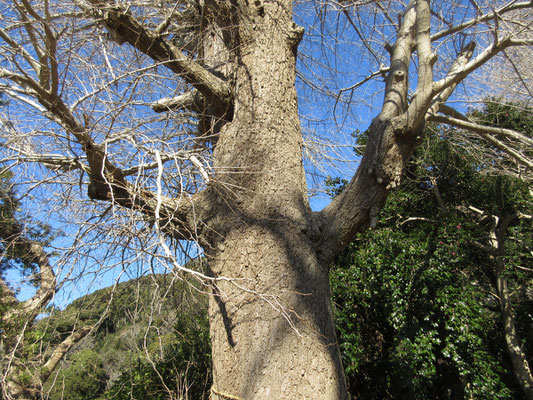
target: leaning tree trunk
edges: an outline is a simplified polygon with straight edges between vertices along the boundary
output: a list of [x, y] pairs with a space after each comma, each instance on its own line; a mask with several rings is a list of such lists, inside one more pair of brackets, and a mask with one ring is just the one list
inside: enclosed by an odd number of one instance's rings
[[212, 395], [214, 399], [290, 399], [295, 398], [346, 399], [347, 395], [332, 317], [327, 266], [319, 264], [314, 244], [310, 210], [308, 206], [305, 177], [302, 161], [302, 144], [295, 86], [295, 49], [302, 33], [292, 22], [289, 1], [241, 6], [239, 14], [240, 59], [235, 74], [236, 95], [233, 120], [222, 129], [215, 153], [217, 180], [215, 184], [220, 208], [211, 224], [212, 233], [209, 248], [210, 266], [215, 277], [236, 278], [231, 281], [217, 281], [210, 305], [210, 315], [213, 359], [213, 382]]
[[[504, 334], [507, 346], [507, 351], [510, 357], [515, 376], [527, 400], [533, 400], [533, 379], [527, 358], [522, 348], [518, 334], [516, 330], [509, 293], [507, 280], [500, 265], [497, 265], [496, 277], [497, 283], [497, 288], [504, 326]], [[496, 264], [503, 263], [502, 260]]]
[[507, 346], [507, 351], [509, 355], [515, 377], [527, 400], [533, 400], [533, 379], [527, 358], [522, 348], [520, 338], [516, 329], [512, 308], [511, 298], [509, 292], [507, 279], [505, 275], [505, 245], [508, 226], [516, 217], [515, 214], [501, 219], [493, 215], [493, 225], [490, 236], [491, 256], [495, 264], [496, 285], [504, 326], [504, 334]]

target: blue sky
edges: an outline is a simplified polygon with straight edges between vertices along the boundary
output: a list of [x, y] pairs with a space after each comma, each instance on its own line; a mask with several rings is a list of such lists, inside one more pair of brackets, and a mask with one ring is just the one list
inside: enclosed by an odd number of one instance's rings
[[[349, 178], [357, 167], [357, 159], [352, 151], [353, 139], [350, 135], [357, 129], [364, 131], [377, 113], [382, 97], [383, 81], [379, 79], [370, 82], [354, 91], [345, 91], [340, 98], [336, 98], [341, 89], [349, 87], [363, 79], [378, 68], [384, 53], [382, 42], [391, 38], [392, 31], [385, 27], [380, 33], [363, 31], [367, 38], [373, 40], [373, 51], [378, 57], [367, 57], [370, 53], [361, 44], [354, 29], [337, 13], [320, 9], [320, 18], [315, 11], [316, 3], [297, 3], [294, 20], [307, 30], [299, 49], [300, 57], [298, 68], [301, 78], [297, 83], [302, 126], [305, 138], [312, 138], [316, 142], [308, 148], [318, 148], [319, 150], [307, 153], [312, 158], [316, 156], [319, 166], [309, 159], [305, 163], [312, 195], [311, 204], [313, 209], [320, 210], [330, 201], [325, 195], [316, 194], [315, 190], [327, 175]], [[111, 255], [104, 242], [101, 247], [76, 255], [72, 259], [80, 265], [87, 261], [94, 261], [100, 272], [91, 274], [67, 284], [55, 303], [61, 306], [71, 301], [78, 295], [112, 284], [116, 278], [124, 279], [134, 276], [137, 272], [146, 273], [152, 270], [161, 271], [161, 266], [152, 264], [149, 258], [136, 260], [134, 255], [126, 254], [132, 273], [122, 273], [122, 269], [117, 267], [122, 261], [119, 253]], [[80, 66], [80, 72], [70, 89], [71, 101], [83, 95], [83, 81], [94, 77]], [[175, 77], [159, 68], [158, 72], [165, 78], [151, 81], [148, 72], [146, 84], [160, 85], [161, 92], [175, 84]], [[118, 71], [121, 64], [126, 71], [133, 55], [128, 47], [113, 47], [121, 55], [114, 61]], [[135, 83], [131, 76], [126, 75], [116, 82], [117, 90], [125, 97], [135, 89]], [[52, 212], [38, 215], [53, 226], [65, 229], [62, 219], [82, 217], [77, 215], [58, 216]], [[96, 96], [90, 117], [95, 118], [108, 112], [108, 104], [98, 102]], [[76, 227], [72, 227], [67, 236], [56, 243], [57, 247], [67, 247], [76, 235]], [[37, 117], [26, 123], [42, 124], [43, 132], [59, 128]], [[121, 113], [126, 128], [135, 116], [133, 111], [125, 109]], [[105, 65], [102, 54], [95, 52], [86, 56]], [[32, 292], [26, 287], [21, 287], [20, 299], [27, 298]], [[77, 189], [74, 185], [70, 190], [79, 190], [78, 196], [85, 196], [85, 186], [81, 185]], [[65, 277], [71, 266], [65, 264], [60, 276]], [[8, 280], [17, 281], [18, 277], [14, 271], [8, 275]], [[144, 101], [148, 103], [154, 100], [150, 91]], [[110, 244], [115, 239], [99, 232]], [[16, 117], [21, 110], [13, 107], [12, 116]], [[329, 39], [323, 40], [322, 33], [329, 34]], [[102, 265], [98, 265], [98, 260], [107, 260]], [[26, 207], [32, 207], [31, 202], [26, 202]], [[314, 86], [308, 85], [307, 80], [312, 81]], [[140, 252], [142, 246], [135, 243]], [[378, 18], [375, 23], [383, 24]], [[107, 132], [99, 132], [103, 137]], [[323, 151], [318, 146], [324, 144]], [[198, 250], [193, 250], [193, 254], [198, 254]], [[72, 152], [81, 152], [80, 148]], [[109, 73], [102, 70], [102, 75]], [[123, 218], [117, 213], [116, 218]]]

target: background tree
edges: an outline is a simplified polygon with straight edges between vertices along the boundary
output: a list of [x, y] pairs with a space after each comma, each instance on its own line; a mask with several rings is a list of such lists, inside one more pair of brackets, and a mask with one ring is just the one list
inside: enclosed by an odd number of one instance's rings
[[[302, 153], [303, 140], [296, 88], [296, 55], [305, 30], [293, 23], [293, 1], [272, 2], [110, 2], [97, 0], [57, 3], [17, 1], [3, 3], [1, 88], [11, 99], [12, 126], [2, 143], [6, 168], [13, 169], [35, 199], [47, 206], [41, 217], [68, 224], [71, 228], [70, 266], [77, 269], [80, 260], [92, 260], [98, 273], [120, 264], [119, 269], [138, 266], [192, 273], [211, 287], [209, 318], [213, 357], [212, 398], [348, 398], [331, 313], [328, 266], [359, 230], [375, 225], [379, 211], [390, 191], [398, 186], [403, 171], [429, 120], [462, 126], [446, 103], [460, 84], [501, 51], [533, 43], [529, 26], [522, 23], [522, 14], [530, 14], [531, 2], [481, 3], [412, 1], [299, 5], [302, 15], [310, 11], [321, 17], [325, 44], [335, 16], [344, 21], [346, 32], [359, 40], [359, 48], [344, 42], [340, 34], [337, 49], [353, 61], [355, 55], [369, 56], [362, 65], [374, 72], [350, 88], [355, 89], [375, 78], [385, 77], [384, 98], [369, 128], [366, 150], [350, 183], [322, 212], [310, 211]], [[189, 255], [205, 254], [210, 265], [206, 274], [184, 268], [177, 255], [186, 241], [197, 243]], [[529, 142], [520, 132], [506, 135], [513, 143], [502, 149], [528, 169], [532, 163], [519, 147]], [[482, 127], [480, 135], [494, 135]]]
[[[0, 300], [2, 311], [0, 322], [0, 359], [2, 371], [2, 394], [4, 398], [40, 398], [41, 387], [71, 347], [90, 331], [90, 326], [73, 326], [64, 339], [52, 344], [43, 339], [42, 331], [34, 326], [37, 316], [43, 312], [58, 289], [57, 282], [50, 260], [50, 256], [45, 250], [46, 243], [53, 238], [49, 226], [20, 221], [20, 203], [12, 189], [10, 174], [4, 173], [0, 183]], [[19, 301], [5, 281], [4, 274], [8, 269], [19, 269], [22, 275], [28, 276], [29, 280], [36, 288], [35, 293], [26, 301]]]
[[182, 282], [169, 275], [156, 274], [121, 283], [116, 286], [103, 289], [77, 299], [64, 310], [56, 310], [37, 324], [50, 337], [65, 335], [80, 318], [95, 324], [100, 321], [94, 333], [68, 354], [61, 368], [51, 374], [44, 387], [44, 391], [50, 400], [71, 399], [83, 400], [106, 399], [205, 399], [209, 398], [210, 369], [209, 327], [207, 321], [207, 297], [198, 293], [199, 286], [193, 282]]

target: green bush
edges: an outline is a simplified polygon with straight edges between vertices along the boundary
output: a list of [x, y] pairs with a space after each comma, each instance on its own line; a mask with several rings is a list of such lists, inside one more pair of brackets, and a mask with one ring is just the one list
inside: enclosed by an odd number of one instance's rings
[[[453, 148], [445, 138], [447, 133], [433, 127], [407, 169], [401, 188], [391, 194], [381, 214], [378, 228], [363, 233], [339, 256], [332, 267], [330, 276], [335, 312], [335, 321], [349, 388], [352, 394], [361, 399], [521, 399], [522, 394], [517, 384], [507, 355], [499, 304], [494, 295], [494, 266], [490, 256], [479, 244], [488, 246], [492, 218], [477, 218], [467, 212], [470, 205], [494, 215], [505, 216], [533, 212], [528, 185], [518, 179], [484, 174], [484, 167], [465, 150]], [[533, 307], [530, 273], [519, 267], [530, 264], [532, 259], [527, 250], [533, 245], [531, 224], [517, 219], [510, 225], [505, 257], [507, 278], [512, 291], [518, 331], [529, 359], [533, 356], [533, 337], [530, 317]], [[490, 123], [501, 123], [505, 127], [530, 131], [533, 126], [531, 114], [513, 106], [489, 102], [483, 112], [473, 113], [475, 117]], [[344, 182], [339, 179], [329, 179], [330, 193], [335, 196]], [[484, 112], [495, 113], [489, 118]]]

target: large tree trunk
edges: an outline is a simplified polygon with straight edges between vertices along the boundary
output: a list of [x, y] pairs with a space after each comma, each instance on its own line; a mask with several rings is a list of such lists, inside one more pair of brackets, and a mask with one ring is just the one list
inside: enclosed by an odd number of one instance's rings
[[209, 245], [210, 266], [215, 277], [230, 277], [232, 281], [217, 281], [210, 305], [214, 382], [212, 391], [214, 399], [290, 399], [294, 398], [343, 399], [347, 397], [339, 350], [336, 341], [331, 309], [327, 266], [319, 264], [313, 237], [317, 239], [308, 204], [302, 158], [302, 144], [295, 87], [295, 48], [301, 32], [292, 22], [290, 1], [241, 6], [239, 13], [240, 57], [236, 72], [236, 95], [233, 120], [222, 129], [215, 153], [217, 180], [214, 186], [222, 209], [210, 227], [213, 233]]
[[347, 398], [342, 368], [334, 331], [330, 304], [327, 269], [319, 265], [309, 240], [302, 235], [300, 227], [289, 221], [285, 222], [280, 214], [278, 222], [262, 220], [236, 222], [237, 226], [226, 234], [226, 240], [220, 244], [213, 265], [214, 275], [239, 276], [235, 282], [219, 282], [210, 305], [210, 312], [213, 359], [213, 394], [248, 399], [288, 399], [293, 398], [326, 399], [343, 399]]

